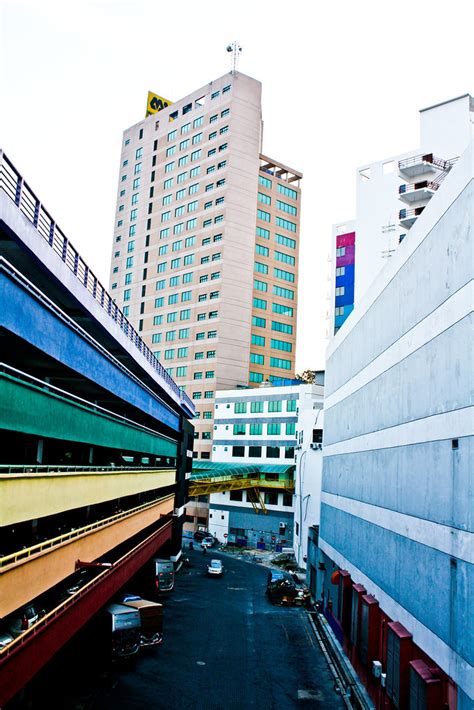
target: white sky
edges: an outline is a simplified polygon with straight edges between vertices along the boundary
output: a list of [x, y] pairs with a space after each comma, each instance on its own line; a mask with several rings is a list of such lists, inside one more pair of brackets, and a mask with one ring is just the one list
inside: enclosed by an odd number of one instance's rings
[[304, 173], [300, 270], [297, 369], [324, 367], [329, 249], [332, 223], [353, 217], [355, 206], [355, 169], [358, 165], [418, 147], [418, 109], [474, 90], [472, 48], [473, 4], [468, 0], [418, 2], [369, 0], [328, 2], [258, 0], [235, 3], [214, 0], [167, 2], [155, 0], [0, 0], [2, 11], [1, 53], [0, 144], [93, 270], [107, 286], [122, 131], [144, 117], [148, 89], [174, 101], [231, 69], [225, 46], [236, 38], [244, 48], [238, 69], [263, 83], [264, 153]]

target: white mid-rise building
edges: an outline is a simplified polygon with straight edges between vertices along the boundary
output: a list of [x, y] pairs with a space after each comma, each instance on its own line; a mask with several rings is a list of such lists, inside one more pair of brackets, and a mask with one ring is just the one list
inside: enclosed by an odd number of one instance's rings
[[395, 253], [402, 241], [410, 236], [410, 229], [438, 189], [457, 158], [467, 147], [473, 118], [474, 104], [471, 96], [467, 94], [463, 96], [420, 110], [420, 147], [400, 154], [362, 165], [357, 168], [356, 187], [356, 219], [348, 223], [334, 225], [331, 260], [331, 279], [328, 334], [330, 339], [337, 332], [387, 262]]
[[[273, 386], [269, 384], [257, 389], [243, 389], [218, 392], [216, 396], [212, 463], [222, 463], [238, 472], [240, 466], [253, 466], [260, 481], [258, 488], [228, 490], [211, 494], [209, 506], [209, 530], [221, 540], [233, 542], [245, 541], [245, 545], [263, 548], [293, 547], [296, 543], [303, 559], [304, 553], [299, 542], [309, 519], [317, 516], [313, 509], [320, 509], [317, 490], [308, 496], [309, 487], [304, 489], [304, 521], [298, 523], [298, 535], [294, 535], [294, 506], [304, 488], [300, 485], [295, 491], [295, 461], [306, 487], [313, 477], [312, 457], [321, 453], [319, 448], [323, 431], [314, 434], [316, 444], [312, 449], [313, 433], [322, 407], [323, 385], [300, 384]], [[311, 427], [311, 431], [302, 435], [303, 423]]]

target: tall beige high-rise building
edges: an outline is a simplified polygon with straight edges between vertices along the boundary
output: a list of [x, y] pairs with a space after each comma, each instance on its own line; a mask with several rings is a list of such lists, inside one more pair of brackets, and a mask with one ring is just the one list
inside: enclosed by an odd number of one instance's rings
[[262, 155], [261, 83], [239, 72], [224, 75], [126, 130], [123, 137], [111, 271], [111, 288], [117, 302], [168, 371], [193, 400], [197, 407], [195, 455], [203, 459], [211, 457], [214, 391], [248, 385], [256, 386], [265, 379], [293, 377], [295, 358], [301, 173]]

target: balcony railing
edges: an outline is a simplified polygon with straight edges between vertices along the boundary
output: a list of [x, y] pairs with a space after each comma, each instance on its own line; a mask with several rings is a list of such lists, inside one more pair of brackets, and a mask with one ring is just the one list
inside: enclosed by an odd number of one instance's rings
[[410, 184], [411, 183], [399, 185], [399, 194], [401, 195], [415, 191], [421, 189], [431, 190], [435, 191], [440, 187], [440, 182], [423, 180], [419, 182]]
[[443, 170], [449, 170], [457, 159], [457, 158], [447, 160], [439, 158], [430, 153], [428, 154], [422, 154], [400, 160], [398, 164], [399, 170], [403, 170], [405, 169], [421, 163], [425, 163], [430, 164]]
[[194, 404], [187, 394], [180, 389], [136, 331], [96, 276], [92, 272], [74, 247], [57, 225], [53, 218], [8, 158], [4, 152], [0, 150], [0, 188], [34, 227], [41, 238], [47, 243], [104, 311], [120, 328], [126, 336], [181, 401], [185, 403], [189, 410], [194, 412]]
[[399, 219], [400, 221], [418, 217], [422, 213], [426, 206], [422, 206], [412, 209], [401, 209], [399, 213]]

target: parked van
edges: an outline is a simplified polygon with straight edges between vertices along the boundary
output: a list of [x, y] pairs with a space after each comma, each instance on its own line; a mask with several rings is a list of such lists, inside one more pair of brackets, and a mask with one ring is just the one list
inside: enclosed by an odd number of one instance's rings
[[123, 604], [139, 611], [141, 624], [140, 635], [140, 645], [143, 647], [155, 646], [162, 643], [163, 635], [163, 608], [162, 604], [146, 600], [136, 595], [129, 595], [123, 597]]
[[154, 558], [155, 570], [156, 588], [158, 592], [165, 592], [173, 590], [174, 586], [174, 565], [172, 561], [169, 560]]
[[120, 604], [110, 603], [104, 610], [102, 614], [104, 633], [108, 639], [110, 636], [110, 646], [111, 658], [115, 660], [132, 656], [138, 652], [140, 648], [140, 634], [141, 624], [140, 613], [138, 610], [124, 604]]

